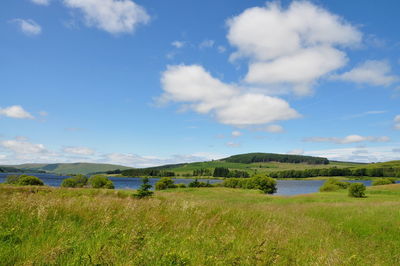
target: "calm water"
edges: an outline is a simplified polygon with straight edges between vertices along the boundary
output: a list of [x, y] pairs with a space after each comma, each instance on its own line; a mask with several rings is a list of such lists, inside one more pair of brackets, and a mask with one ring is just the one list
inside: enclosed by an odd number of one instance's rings
[[[304, 194], [309, 193], [318, 192], [319, 188], [326, 181], [322, 180], [277, 180], [277, 185], [278, 191], [275, 195], [291, 195]], [[111, 177], [110, 179], [114, 182], [115, 188], [120, 189], [137, 189], [142, 183], [142, 179], [138, 178], [122, 178]], [[62, 180], [69, 176], [60, 176], [49, 174], [38, 174], [31, 174], [38, 177], [47, 185], [56, 187], [61, 185]], [[174, 180], [176, 184], [181, 183], [188, 184], [195, 179], [180, 179], [178, 178]], [[209, 181], [211, 184], [215, 183], [222, 182], [222, 180], [210, 179], [199, 179], [197, 180], [205, 182]], [[0, 183], [4, 182], [6, 178], [10, 173], [0, 173]], [[150, 178], [150, 184], [154, 186], [159, 179], [160, 178]], [[363, 183], [367, 186], [371, 186], [371, 181], [358, 181], [348, 181], [351, 182], [359, 182]]]

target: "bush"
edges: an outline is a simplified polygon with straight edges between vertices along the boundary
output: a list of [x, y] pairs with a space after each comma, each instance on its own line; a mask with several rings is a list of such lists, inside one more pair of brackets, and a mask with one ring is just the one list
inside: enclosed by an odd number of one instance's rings
[[61, 184], [61, 187], [66, 187], [73, 188], [77, 187], [77, 183], [75, 179], [73, 178], [67, 178], [63, 180]]
[[37, 177], [33, 176], [30, 176], [24, 175], [19, 177], [17, 185], [28, 186], [43, 186], [44, 184], [42, 180]]
[[114, 189], [114, 185], [112, 181], [107, 177], [103, 175], [94, 175], [89, 178], [88, 182], [92, 188], [101, 188], [110, 189]]
[[77, 187], [82, 187], [86, 186], [88, 182], [88, 178], [84, 175], [83, 175], [79, 174], [81, 175], [76, 175], [72, 177], [76, 182], [77, 183]]
[[221, 184], [225, 187], [235, 188], [252, 189], [258, 189], [264, 192], [264, 193], [271, 194], [275, 193], [277, 191], [276, 182], [275, 180], [269, 177], [260, 174], [255, 176], [251, 178], [235, 178], [225, 179], [223, 183]]
[[205, 183], [206, 182], [199, 182], [198, 179], [195, 179], [193, 182], [189, 183], [188, 187], [212, 187], [212, 186], [209, 182]]
[[177, 186], [175, 185], [173, 180], [169, 177], [163, 177], [165, 178], [161, 178], [155, 185], [155, 189], [158, 190], [163, 190], [171, 188], [176, 188]]
[[18, 181], [21, 176], [15, 175], [8, 175], [6, 179], [6, 182], [4, 183], [11, 184], [18, 184]]
[[261, 190], [262, 191], [267, 194], [272, 194], [276, 192], [277, 191], [276, 182], [275, 180], [269, 177], [262, 175], [255, 175], [257, 176], [253, 177], [255, 185], [256, 188]]
[[396, 183], [396, 180], [392, 178], [379, 178], [381, 179], [374, 180], [372, 183], [373, 186], [384, 185], [392, 184]]
[[365, 197], [365, 192], [366, 188], [364, 184], [362, 183], [352, 183], [349, 187], [348, 191], [349, 193], [348, 195], [351, 197], [362, 198], [360, 197]]
[[64, 179], [61, 185], [61, 187], [79, 188], [83, 187], [86, 185], [87, 185], [88, 180], [86, 176], [82, 175], [77, 175], [72, 177]]
[[351, 183], [347, 182], [340, 181], [334, 178], [330, 178], [320, 187], [319, 191], [322, 192], [329, 192], [336, 191], [340, 189], [347, 189]]
[[142, 199], [143, 198], [152, 196], [153, 192], [149, 190], [152, 188], [152, 185], [149, 184], [149, 179], [147, 178], [143, 178], [142, 182], [143, 182], [141, 186], [137, 192], [137, 193], [133, 195], [136, 198]]
[[180, 188], [185, 188], [188, 186], [184, 185], [186, 184], [180, 183], [175, 185], [177, 186], [175, 187]]

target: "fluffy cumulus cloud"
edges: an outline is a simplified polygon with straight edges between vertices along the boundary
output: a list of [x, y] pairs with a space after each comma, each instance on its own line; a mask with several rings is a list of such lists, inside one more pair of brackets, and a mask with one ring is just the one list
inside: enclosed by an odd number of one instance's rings
[[28, 142], [26, 139], [20, 138], [18, 138], [14, 140], [9, 140], [1, 141], [0, 144], [2, 147], [17, 154], [36, 154], [45, 153], [48, 151], [47, 150], [43, 144], [36, 144]]
[[67, 7], [80, 10], [84, 16], [85, 22], [88, 26], [95, 27], [113, 34], [128, 33], [133, 32], [139, 24], [144, 24], [149, 23], [150, 17], [144, 8], [132, 1], [128, 0], [63, 0], [63, 2]]
[[354, 147], [352, 148], [346, 148], [334, 149], [322, 150], [308, 151], [304, 153], [305, 155], [325, 157], [331, 160], [345, 161], [362, 162], [368, 163], [371, 162], [381, 162], [393, 160], [399, 160], [400, 156], [398, 152], [394, 151], [392, 147], [366, 147], [362, 148], [358, 147]]
[[271, 133], [280, 133], [284, 132], [284, 128], [282, 126], [273, 124], [272, 125], [268, 125], [260, 130], [263, 131]]
[[227, 125], [242, 126], [257, 125], [269, 123], [280, 120], [284, 120], [296, 118], [300, 116], [295, 110], [291, 108], [287, 102], [282, 99], [258, 93], [247, 92], [232, 84], [227, 84], [215, 78], [201, 66], [197, 65], [178, 65], [174, 66], [169, 66], [163, 74], [161, 80], [164, 92], [160, 100], [167, 102], [170, 101], [182, 103], [187, 107], [199, 113], [204, 114], [211, 113], [220, 122]]
[[11, 106], [3, 108], [0, 107], [0, 116], [5, 116], [10, 118], [25, 119], [33, 119], [34, 117], [21, 106], [17, 105], [12, 105], [14, 106]]
[[65, 147], [63, 150], [63, 152], [76, 155], [92, 155], [96, 152], [94, 150], [87, 147]]
[[208, 39], [203, 41], [199, 44], [199, 48], [201, 49], [208, 48], [212, 48], [214, 46], [215, 42], [214, 40], [208, 40]]
[[40, 5], [48, 5], [50, 4], [50, 0], [31, 0], [32, 3]]
[[175, 41], [170, 44], [176, 48], [178, 48], [178, 49], [183, 47], [185, 46], [185, 42], [181, 41]]
[[394, 125], [395, 129], [400, 130], [400, 115], [397, 115], [394, 119]]
[[365, 142], [386, 142], [390, 141], [390, 138], [386, 136], [374, 137], [376, 136], [367, 136], [353, 135], [349, 135], [347, 136], [342, 138], [334, 137], [315, 137], [305, 138], [304, 141], [307, 142], [329, 142], [339, 144], [347, 144]]
[[15, 23], [19, 26], [19, 27], [22, 32], [26, 35], [31, 36], [39, 35], [42, 31], [42, 29], [40, 25], [33, 20], [29, 19], [15, 19], [11, 21]]
[[310, 94], [313, 84], [320, 78], [331, 72], [340, 68], [347, 63], [347, 56], [341, 48], [357, 45], [361, 42], [362, 35], [356, 28], [339, 17], [326, 10], [305, 1], [294, 1], [287, 9], [283, 9], [277, 2], [270, 3], [263, 7], [249, 8], [239, 15], [230, 19], [228, 23], [229, 31], [227, 36], [230, 43], [238, 49], [231, 56], [231, 61], [240, 58], [247, 58], [249, 62], [249, 70], [245, 78], [248, 83], [254, 83], [260, 85], [287, 85], [296, 93], [300, 95]]
[[399, 80], [399, 77], [391, 74], [391, 67], [387, 61], [369, 60], [357, 66], [351, 70], [342, 74], [332, 76], [332, 78], [344, 81], [348, 81], [363, 84], [367, 84], [375, 86], [388, 86], [394, 83]]
[[112, 153], [103, 155], [99, 162], [103, 162], [115, 164], [119, 164], [136, 167], [149, 167], [162, 165], [169, 164], [184, 163], [205, 161], [223, 158], [224, 156], [206, 153], [196, 153], [188, 155], [175, 155], [168, 157], [147, 156], [143, 156], [135, 154], [129, 153]]
[[233, 136], [231, 137], [235, 137], [233, 138], [239, 137], [243, 135], [243, 133], [239, 131], [232, 131], [231, 135]]

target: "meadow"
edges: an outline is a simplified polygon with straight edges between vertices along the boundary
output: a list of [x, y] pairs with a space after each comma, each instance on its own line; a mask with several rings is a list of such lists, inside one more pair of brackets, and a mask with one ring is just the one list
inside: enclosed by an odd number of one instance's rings
[[193, 188], [158, 191], [150, 199], [135, 199], [131, 197], [133, 191], [53, 188], [47, 187], [23, 187], [0, 185], [0, 261], [5, 265], [238, 265], [400, 265], [400, 185], [377, 186], [368, 188], [365, 198], [349, 198], [346, 191], [308, 194], [290, 197], [268, 196], [257, 191], [222, 188]]

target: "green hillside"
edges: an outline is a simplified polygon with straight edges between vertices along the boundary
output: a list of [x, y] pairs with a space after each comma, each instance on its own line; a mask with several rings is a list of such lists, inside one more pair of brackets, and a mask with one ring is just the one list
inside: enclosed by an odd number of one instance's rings
[[87, 174], [101, 172], [113, 171], [118, 169], [122, 170], [129, 169], [129, 167], [118, 165], [108, 164], [86, 163], [58, 163], [54, 164], [23, 164], [19, 165], [7, 166], [8, 167], [13, 167], [24, 170], [45, 171], [49, 173], [66, 174]]
[[338, 168], [344, 168], [361, 166], [365, 164], [346, 162], [337, 162], [339, 161], [330, 162], [325, 158], [319, 157], [292, 155], [264, 153], [249, 153], [247, 154], [236, 155], [223, 159], [204, 162], [199, 162], [167, 165], [156, 167], [141, 169], [127, 170], [123, 172], [123, 175], [128, 176], [156, 175], [171, 172], [178, 176], [192, 176], [195, 170], [206, 169], [212, 172], [215, 168], [220, 167], [229, 168], [230, 171], [245, 171], [251, 175], [257, 173], [269, 173], [279, 171], [294, 170], [317, 169], [337, 167]]

